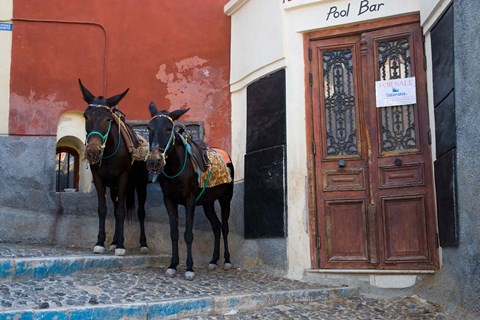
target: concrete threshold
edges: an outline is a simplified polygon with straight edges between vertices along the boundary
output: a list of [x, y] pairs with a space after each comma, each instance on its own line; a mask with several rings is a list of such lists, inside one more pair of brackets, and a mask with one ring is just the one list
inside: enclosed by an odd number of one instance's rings
[[389, 270], [367, 269], [308, 269], [304, 271], [307, 273], [330, 274], [387, 274], [434, 274], [436, 270]]
[[314, 281], [333, 283], [339, 283], [347, 285], [352, 285], [367, 284], [372, 287], [390, 289], [402, 289], [412, 287], [420, 280], [427, 276], [435, 273], [435, 270], [387, 270], [365, 269], [307, 269], [305, 272], [305, 278]]

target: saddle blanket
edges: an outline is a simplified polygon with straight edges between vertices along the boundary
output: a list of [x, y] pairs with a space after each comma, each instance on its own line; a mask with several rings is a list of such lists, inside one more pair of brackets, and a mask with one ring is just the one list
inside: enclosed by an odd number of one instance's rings
[[204, 186], [208, 176], [209, 171], [210, 175], [206, 187], [208, 188], [216, 186], [221, 184], [233, 182], [230, 174], [230, 170], [227, 166], [227, 163], [232, 163], [226, 152], [222, 150], [210, 148], [206, 152], [210, 163], [207, 171], [203, 172], [200, 180], [200, 187]]

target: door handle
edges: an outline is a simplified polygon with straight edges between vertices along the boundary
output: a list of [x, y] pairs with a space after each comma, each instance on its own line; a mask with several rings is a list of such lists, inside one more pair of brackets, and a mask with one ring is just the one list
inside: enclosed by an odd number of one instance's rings
[[342, 159], [338, 161], [338, 166], [339, 168], [343, 168], [346, 167], [346, 161], [343, 159]]
[[394, 160], [394, 165], [400, 167], [402, 164], [403, 163], [401, 159], [397, 158]]

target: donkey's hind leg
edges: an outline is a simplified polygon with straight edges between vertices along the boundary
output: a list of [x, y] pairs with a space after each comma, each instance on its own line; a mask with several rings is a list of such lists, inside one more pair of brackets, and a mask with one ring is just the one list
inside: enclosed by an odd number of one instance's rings
[[211, 260], [208, 266], [208, 270], [212, 271], [217, 268], [217, 262], [219, 258], [221, 228], [221, 224], [215, 212], [214, 207], [214, 202], [203, 205], [203, 209], [205, 214], [211, 225], [214, 236], [214, 246], [213, 255]]
[[224, 259], [225, 257], [224, 268], [226, 270], [231, 269], [233, 266], [230, 260], [230, 256], [228, 242], [229, 226], [228, 221], [230, 213], [230, 206], [231, 196], [226, 196], [221, 198], [220, 196], [219, 201], [221, 209], [221, 214], [222, 220], [221, 225], [222, 233], [224, 244]]
[[144, 254], [148, 254], [149, 250], [147, 243], [146, 235], [145, 230], [145, 223], [144, 225], [145, 217], [145, 205], [147, 194], [147, 188], [146, 184], [137, 186], [138, 208], [137, 212], [140, 225], [140, 252]]

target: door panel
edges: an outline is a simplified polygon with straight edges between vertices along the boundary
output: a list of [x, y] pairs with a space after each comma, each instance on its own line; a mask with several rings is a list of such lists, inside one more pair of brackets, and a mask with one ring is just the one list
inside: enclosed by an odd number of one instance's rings
[[425, 216], [425, 198], [422, 196], [412, 196], [410, 197], [388, 197], [382, 198], [382, 209], [383, 213], [385, 230], [385, 258], [387, 263], [392, 262], [420, 260], [428, 260], [427, 235]]
[[[431, 269], [437, 267], [437, 251], [433, 200], [431, 152], [428, 143], [428, 115], [425, 76], [423, 65], [423, 46], [421, 30], [417, 23], [392, 27], [385, 23], [383, 28], [376, 26], [374, 31], [362, 30], [347, 36], [312, 37], [308, 39], [311, 88], [313, 152], [316, 190], [317, 251], [319, 268], [374, 268], [397, 269], [420, 268]], [[376, 108], [375, 81], [407, 78], [415, 76], [417, 104]]]
[[366, 237], [367, 231], [367, 220], [365, 206], [365, 199], [359, 199], [350, 201], [340, 200], [334, 200], [326, 201], [326, 210], [328, 249], [328, 261], [331, 263], [337, 261], [368, 261], [368, 246]]

